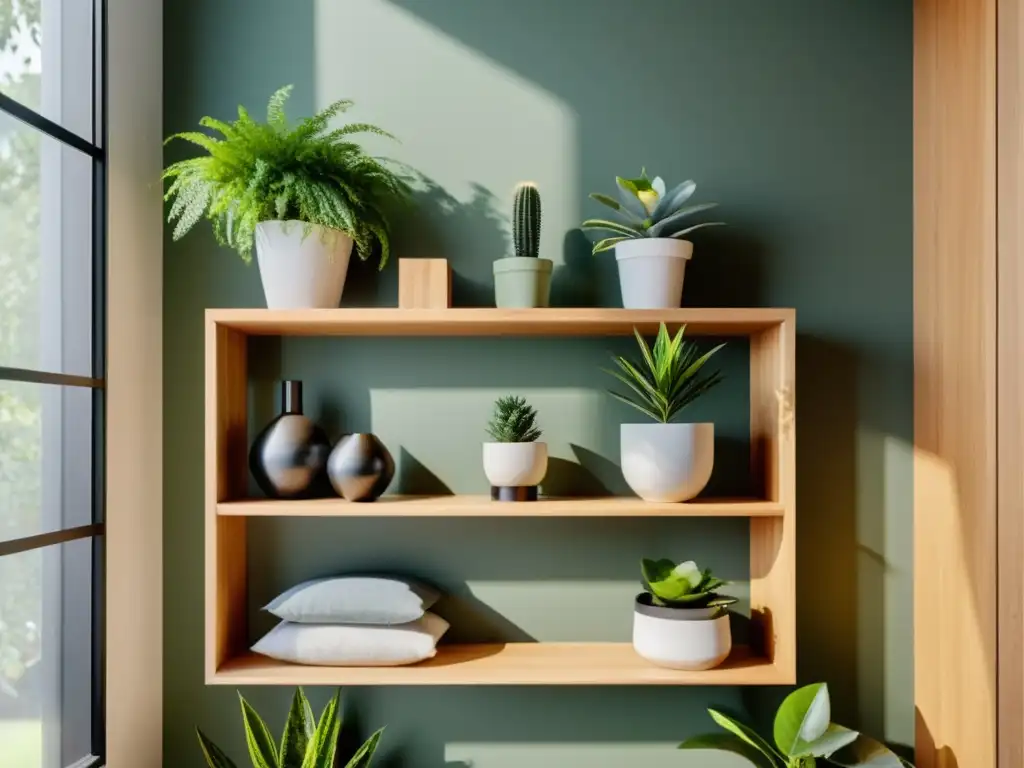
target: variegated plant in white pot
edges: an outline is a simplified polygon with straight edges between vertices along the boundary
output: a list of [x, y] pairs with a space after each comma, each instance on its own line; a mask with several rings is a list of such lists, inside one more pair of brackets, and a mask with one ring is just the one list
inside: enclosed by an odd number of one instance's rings
[[644, 170], [638, 178], [631, 179], [616, 177], [617, 199], [601, 193], [592, 193], [590, 197], [613, 210], [618, 220], [588, 219], [580, 226], [583, 230], [601, 233], [602, 237], [593, 246], [593, 254], [615, 248], [623, 306], [627, 308], [678, 308], [681, 302], [686, 266], [693, 254], [693, 243], [685, 238], [697, 229], [725, 224], [717, 221], [692, 224], [688, 221], [692, 215], [715, 208], [717, 203], [687, 204], [697, 188], [695, 182], [687, 180], [669, 190], [660, 175], [650, 180]]

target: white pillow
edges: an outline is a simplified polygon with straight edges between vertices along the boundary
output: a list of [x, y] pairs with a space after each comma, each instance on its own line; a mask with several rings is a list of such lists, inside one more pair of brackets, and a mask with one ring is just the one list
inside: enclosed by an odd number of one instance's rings
[[264, 609], [285, 621], [314, 624], [365, 624], [396, 625], [411, 622], [421, 617], [441, 596], [436, 590], [414, 581], [393, 577], [365, 576], [343, 576], [317, 579], [302, 583], [286, 591], [267, 604]]
[[329, 666], [393, 666], [415, 663], [435, 656], [435, 644], [449, 628], [448, 622], [433, 613], [426, 612], [419, 620], [393, 626], [280, 623], [253, 646], [253, 651], [276, 659], [299, 664]]

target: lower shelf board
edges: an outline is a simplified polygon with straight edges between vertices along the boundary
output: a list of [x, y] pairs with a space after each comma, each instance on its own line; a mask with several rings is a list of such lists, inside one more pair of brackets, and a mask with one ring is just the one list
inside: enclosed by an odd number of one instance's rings
[[680, 671], [657, 667], [638, 656], [630, 643], [521, 643], [439, 646], [435, 658], [414, 665], [394, 667], [327, 667], [295, 665], [250, 653], [227, 660], [207, 682], [211, 684], [240, 685], [526, 685], [769, 685], [794, 683], [767, 659], [754, 656], [745, 647], [737, 647], [724, 665], [709, 671]]

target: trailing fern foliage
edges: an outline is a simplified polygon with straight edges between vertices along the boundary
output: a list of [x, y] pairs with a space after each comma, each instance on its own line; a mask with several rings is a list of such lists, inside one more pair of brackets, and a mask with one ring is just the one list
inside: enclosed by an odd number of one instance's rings
[[268, 105], [266, 122], [258, 122], [240, 105], [237, 120], [230, 123], [204, 116], [199, 124], [218, 135], [197, 131], [174, 134], [166, 140], [180, 139], [201, 147], [207, 154], [173, 163], [163, 172], [163, 179], [171, 181], [164, 198], [171, 203], [168, 220], [175, 223], [173, 238], [179, 239], [205, 217], [211, 221], [217, 241], [233, 248], [249, 263], [257, 224], [268, 220], [303, 221], [307, 236], [314, 225], [341, 231], [352, 237], [357, 255], [365, 261], [379, 244], [381, 269], [390, 255], [389, 225], [384, 211], [387, 201], [404, 196], [408, 190], [403, 180], [379, 159], [370, 156], [351, 138], [361, 132], [395, 138], [372, 124], [352, 123], [328, 131], [330, 121], [354, 105], [350, 100], [339, 100], [314, 116], [290, 124], [284, 108], [293, 86], [286, 86], [273, 94]]
[[496, 400], [492, 417], [486, 430], [496, 443], [517, 443], [534, 442], [543, 434], [536, 424], [537, 411], [528, 404], [525, 398], [509, 395]]

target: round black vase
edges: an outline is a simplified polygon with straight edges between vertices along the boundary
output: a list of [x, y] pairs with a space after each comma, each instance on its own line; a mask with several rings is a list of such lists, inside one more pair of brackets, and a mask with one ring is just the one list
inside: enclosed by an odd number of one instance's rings
[[387, 488], [394, 476], [395, 466], [392, 456], [384, 445], [375, 435], [368, 433], [353, 433], [342, 437], [331, 452], [327, 464], [328, 478], [335, 491], [346, 500], [354, 502], [371, 502], [376, 500]]
[[325, 432], [302, 413], [302, 383], [298, 381], [283, 381], [281, 385], [281, 413], [262, 430], [253, 443], [249, 456], [249, 466], [257, 485], [269, 498], [298, 498], [322, 493], [326, 465], [330, 450], [330, 443]]

